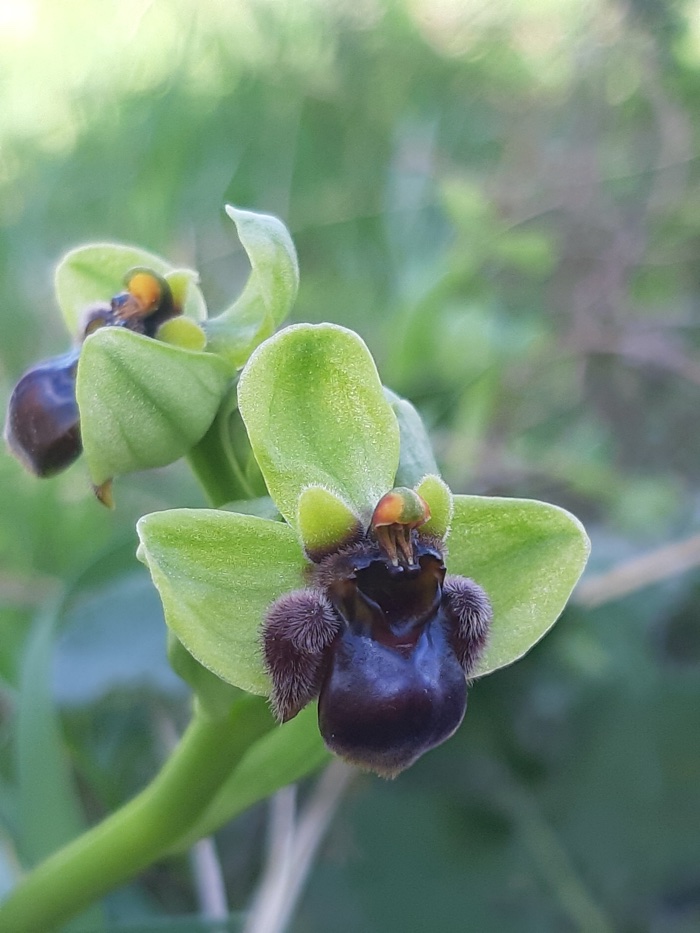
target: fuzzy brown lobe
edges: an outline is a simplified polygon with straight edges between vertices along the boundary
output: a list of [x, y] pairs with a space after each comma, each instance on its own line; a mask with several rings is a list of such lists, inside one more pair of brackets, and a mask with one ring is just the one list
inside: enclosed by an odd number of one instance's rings
[[461, 723], [467, 704], [467, 680], [485, 647], [492, 615], [485, 592], [473, 581], [457, 576], [446, 577], [440, 540], [414, 531], [412, 544], [415, 561], [395, 566], [369, 535], [323, 559], [312, 569], [309, 588], [285, 595], [270, 607], [263, 630], [264, 655], [273, 686], [272, 705], [279, 720], [286, 721], [313, 699], [319, 697], [319, 727], [328, 747], [345, 759], [387, 777], [395, 776], [428, 750], [450, 737]]

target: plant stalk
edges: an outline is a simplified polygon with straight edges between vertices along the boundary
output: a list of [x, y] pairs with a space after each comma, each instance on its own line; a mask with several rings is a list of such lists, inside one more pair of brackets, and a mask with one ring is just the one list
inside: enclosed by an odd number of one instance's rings
[[146, 868], [169, 848], [194, 824], [220, 786], [251, 744], [272, 727], [273, 722], [268, 711], [253, 697], [245, 697], [235, 703], [227, 716], [215, 720], [197, 713], [173, 754], [150, 785], [121, 809], [44, 861], [19, 884], [0, 908], [0, 928], [6, 933], [50, 933], [92, 902]]

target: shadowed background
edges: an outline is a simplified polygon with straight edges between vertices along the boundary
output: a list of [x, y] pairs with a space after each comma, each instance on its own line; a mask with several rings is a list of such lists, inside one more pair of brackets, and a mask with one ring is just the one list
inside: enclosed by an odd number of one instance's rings
[[[0, 6], [0, 386], [3, 398], [30, 363], [69, 347], [53, 296], [51, 270], [64, 251], [84, 241], [108, 239], [134, 243], [198, 270], [212, 313], [224, 308], [245, 280], [248, 268], [223, 202], [279, 214], [292, 230], [301, 263], [301, 288], [294, 319], [342, 323], [357, 330], [371, 346], [385, 382], [417, 404], [432, 432], [445, 478], [456, 492], [544, 498], [571, 509], [588, 525], [594, 548], [589, 574], [557, 628], [523, 662], [475, 685], [460, 734], [392, 784], [361, 777], [343, 803], [292, 927], [299, 932], [609, 931], [688, 933], [700, 925], [700, 723], [699, 523], [700, 294], [700, 16], [694, 3], [440, 0], [204, 0], [3, 1]], [[33, 709], [58, 704], [84, 811], [92, 821], [138, 789], [165, 756], [170, 734], [186, 715], [187, 696], [166, 666], [159, 603], [134, 555], [136, 517], [150, 510], [204, 502], [183, 466], [118, 480], [116, 514], [96, 505], [81, 461], [57, 479], [35, 482], [9, 457], [0, 457], [0, 889], [65, 831], [67, 799], [47, 790], [51, 748], [36, 716], [17, 717], [20, 695], [33, 697]], [[108, 901], [111, 917], [144, 921], [198, 910], [188, 862], [168, 861]], [[259, 868], [265, 807], [253, 809], [217, 838], [232, 908], [246, 906]], [[50, 663], [28, 636], [31, 622], [64, 585], [72, 595]], [[28, 790], [18, 791], [10, 733], [19, 734]]]

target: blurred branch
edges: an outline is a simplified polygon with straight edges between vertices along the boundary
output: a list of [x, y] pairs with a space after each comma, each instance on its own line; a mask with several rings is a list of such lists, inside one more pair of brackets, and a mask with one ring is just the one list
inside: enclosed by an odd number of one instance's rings
[[224, 921], [229, 918], [229, 911], [223, 874], [213, 837], [205, 837], [194, 844], [190, 852], [190, 858], [201, 915], [205, 920]]
[[557, 897], [561, 908], [573, 923], [573, 928], [582, 933], [614, 933], [614, 925], [590, 893], [557, 835], [545, 818], [534, 796], [504, 775], [501, 781], [499, 795], [509, 811], [519, 831], [523, 843], [529, 851], [534, 865], [545, 882], [549, 884]]
[[293, 788], [285, 788], [276, 795], [272, 804], [268, 862], [243, 933], [283, 933], [292, 918], [294, 909], [301, 894], [318, 848], [330, 825], [342, 797], [356, 773], [355, 769], [337, 760], [329, 765], [319, 780], [299, 819], [295, 820], [295, 792]]
[[594, 608], [623, 597], [646, 587], [674, 577], [690, 569], [700, 566], [700, 533], [682, 541], [663, 546], [647, 554], [622, 562], [609, 570], [584, 580], [578, 587], [574, 595], [574, 602], [586, 608]]

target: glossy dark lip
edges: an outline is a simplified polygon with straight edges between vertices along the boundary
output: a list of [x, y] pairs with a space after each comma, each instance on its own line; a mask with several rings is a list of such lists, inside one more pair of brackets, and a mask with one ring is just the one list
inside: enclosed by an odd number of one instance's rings
[[79, 412], [75, 395], [75, 383], [79, 349], [74, 350], [41, 362], [25, 372], [16, 385], [8, 403], [5, 431], [5, 439], [11, 451], [31, 472], [40, 477], [50, 477], [71, 465], [82, 452], [79, 422]]
[[263, 652], [273, 685], [272, 706], [279, 720], [288, 721], [316, 696], [319, 700], [319, 728], [327, 746], [346, 760], [386, 777], [395, 776], [427, 751], [451, 737], [463, 719], [467, 702], [467, 679], [486, 643], [491, 612], [487, 596], [471, 579], [447, 576], [440, 540], [413, 530], [411, 546], [412, 562], [397, 565], [381, 548], [370, 532], [327, 555], [309, 569], [307, 588], [283, 595], [269, 608], [263, 629]]

